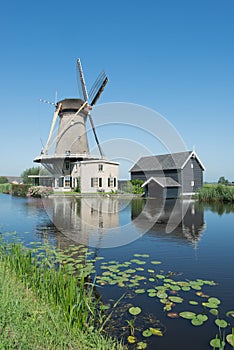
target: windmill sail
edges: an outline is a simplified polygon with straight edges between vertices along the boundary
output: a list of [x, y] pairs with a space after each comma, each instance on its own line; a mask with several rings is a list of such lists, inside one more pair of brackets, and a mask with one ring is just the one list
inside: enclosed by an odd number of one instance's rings
[[104, 88], [108, 81], [107, 75], [106, 74], [104, 70], [98, 77], [94, 83], [89, 93], [90, 101], [91, 101], [90, 104], [92, 107], [96, 103], [101, 94], [104, 89]]
[[86, 86], [83, 72], [81, 62], [79, 58], [78, 58], [77, 62], [77, 66], [79, 74], [79, 81], [78, 79], [79, 84], [81, 87], [83, 95], [84, 100], [87, 101], [88, 101], [88, 95]]

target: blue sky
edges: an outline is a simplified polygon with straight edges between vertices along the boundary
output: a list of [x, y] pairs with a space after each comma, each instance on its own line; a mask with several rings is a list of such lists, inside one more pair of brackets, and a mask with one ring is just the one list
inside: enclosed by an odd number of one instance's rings
[[[1, 60], [0, 71], [1, 132], [0, 145], [0, 175], [18, 175], [26, 168], [33, 166], [32, 160], [41, 150], [41, 139], [46, 142], [53, 111], [52, 107], [38, 102], [39, 97], [53, 101], [57, 89], [59, 99], [77, 96], [76, 59], [81, 58], [88, 86], [90, 86], [100, 71], [105, 68], [110, 80], [98, 104], [113, 102], [126, 102], [139, 104], [155, 110], [169, 120], [180, 134], [190, 150], [194, 146], [206, 168], [205, 181], [215, 181], [223, 175], [234, 182], [234, 154], [233, 150], [234, 110], [234, 0], [219, 1], [215, 0], [189, 0], [103, 1], [44, 1], [15, 1], [1, 3], [0, 22]], [[157, 154], [157, 147], [151, 152]]]

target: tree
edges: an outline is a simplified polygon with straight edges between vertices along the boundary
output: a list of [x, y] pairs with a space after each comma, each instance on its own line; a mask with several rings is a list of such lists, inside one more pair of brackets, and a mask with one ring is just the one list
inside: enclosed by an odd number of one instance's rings
[[219, 184], [227, 185], [229, 182], [227, 179], [226, 180], [224, 176], [221, 176], [218, 181]]
[[5, 176], [0, 176], [0, 184], [4, 184], [9, 182], [7, 177]]
[[45, 174], [45, 170], [42, 167], [38, 166], [39, 167], [35, 167], [29, 168], [23, 171], [22, 175], [21, 173], [21, 178], [23, 179], [23, 183], [26, 184], [32, 184], [32, 179], [27, 177], [30, 175], [48, 175], [47, 174], [47, 173]]

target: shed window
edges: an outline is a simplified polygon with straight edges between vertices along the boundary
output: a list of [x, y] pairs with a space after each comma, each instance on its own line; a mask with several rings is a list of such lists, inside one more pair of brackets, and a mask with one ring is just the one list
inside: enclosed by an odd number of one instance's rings
[[193, 188], [194, 184], [194, 180], [191, 181], [191, 185]]
[[66, 170], [69, 170], [70, 168], [70, 163], [68, 162], [65, 163]]
[[194, 166], [193, 163], [191, 163], [191, 167], [193, 170]]

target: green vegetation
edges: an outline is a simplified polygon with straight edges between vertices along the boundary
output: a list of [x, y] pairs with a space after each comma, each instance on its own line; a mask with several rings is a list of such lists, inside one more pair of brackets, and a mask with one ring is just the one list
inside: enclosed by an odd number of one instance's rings
[[206, 202], [204, 203], [215, 202], [234, 202], [234, 186], [228, 186], [221, 184], [217, 184], [219, 185], [206, 185], [202, 188], [198, 190], [198, 194], [197, 196], [200, 202]]
[[141, 187], [144, 182], [143, 180], [132, 180], [127, 182], [126, 186], [123, 187], [123, 191], [128, 193], [137, 194], [142, 194], [144, 193], [144, 189], [145, 188]]
[[33, 184], [33, 180], [27, 176], [32, 175], [47, 175], [49, 174], [47, 170], [39, 166], [37, 167], [33, 167], [25, 169], [21, 175], [20, 175], [22, 179], [24, 184]]
[[229, 181], [223, 176], [221, 176], [218, 181], [219, 184], [228, 185]]
[[0, 184], [0, 193], [9, 194], [11, 193], [12, 188], [12, 184], [8, 183], [4, 183], [6, 184]]
[[27, 184], [12, 184], [11, 193], [11, 194], [15, 196], [26, 197], [28, 193], [28, 191], [31, 185], [29, 184], [25, 185]]
[[[120, 350], [124, 347], [109, 337], [104, 336], [102, 332], [104, 319], [101, 310], [102, 303], [94, 296], [93, 285], [88, 278], [93, 269], [93, 264], [86, 261], [86, 251], [84, 247], [76, 248], [70, 246], [68, 256], [46, 245], [31, 249], [27, 249], [20, 243], [8, 243], [1, 241], [0, 248], [0, 300], [1, 320], [0, 324], [1, 330], [0, 341], [5, 349], [75, 349], [82, 350], [99, 349], [105, 350], [116, 349]], [[71, 257], [77, 254], [77, 258]]]
[[3, 176], [0, 176], [0, 184], [5, 184], [9, 182], [7, 177]]

